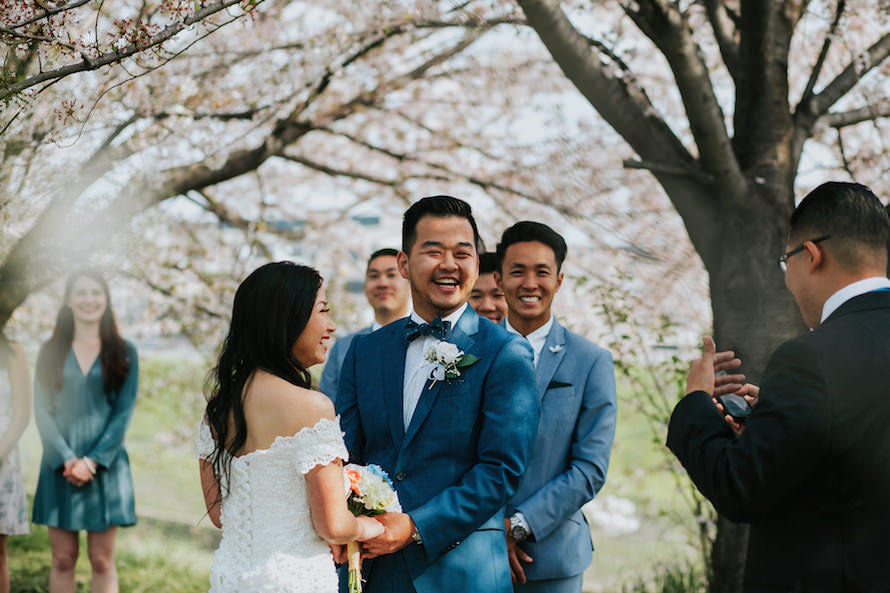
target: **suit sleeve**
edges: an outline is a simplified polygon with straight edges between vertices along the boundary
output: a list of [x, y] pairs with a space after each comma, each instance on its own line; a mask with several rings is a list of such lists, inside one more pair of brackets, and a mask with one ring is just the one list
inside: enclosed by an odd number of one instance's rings
[[813, 471], [817, 471], [824, 452], [823, 446], [830, 422], [825, 382], [815, 355], [799, 340], [782, 345], [772, 357], [765, 372], [759, 400], [747, 422], [744, 433], [737, 439], [716, 409], [708, 393], [694, 391], [682, 399], [673, 412], [668, 429], [667, 445], [682, 463], [697, 487], [722, 515], [736, 522], [755, 522], [783, 504], [789, 492]]
[[336, 412], [340, 417], [341, 430], [345, 433], [344, 439], [349, 455], [349, 461], [353, 463], [364, 464], [361, 453], [364, 449], [364, 435], [360, 420], [357, 402], [356, 383], [356, 347], [362, 337], [358, 337], [351, 341], [339, 373], [339, 378], [336, 396], [334, 400]]
[[573, 432], [569, 466], [517, 507], [527, 520], [533, 536], [539, 540], [545, 538], [595, 496], [605, 482], [615, 431], [617, 415], [616, 389], [612, 357], [608, 351], [600, 350], [589, 369], [585, 382], [581, 408]]
[[135, 348], [128, 344], [127, 353], [129, 360], [129, 369], [128, 374], [113, 403], [111, 412], [106, 422], [103, 432], [97, 441], [86, 455], [105, 468], [110, 466], [123, 447], [125, 434], [130, 422], [135, 407], [138, 387], [138, 377], [139, 373], [137, 352]]
[[498, 352], [484, 380], [481, 416], [481, 425], [476, 454], [477, 462], [454, 487], [447, 488], [410, 513], [424, 540], [423, 548], [428, 559], [433, 560], [450, 545], [464, 538], [500, 510], [515, 491], [528, 462], [538, 425], [540, 405], [535, 388], [531, 348], [525, 340], [514, 338], [505, 343]]

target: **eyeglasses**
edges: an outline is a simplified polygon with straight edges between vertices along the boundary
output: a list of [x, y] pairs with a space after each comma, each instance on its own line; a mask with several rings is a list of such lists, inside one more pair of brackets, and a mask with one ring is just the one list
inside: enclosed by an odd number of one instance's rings
[[[781, 256], [777, 258], [777, 263], [782, 272], [785, 273], [787, 269], [787, 260], [794, 255], [801, 252], [805, 249], [804, 244], [801, 245], [785, 253]], [[814, 244], [817, 244], [830, 238], [831, 234], [826, 234], [815, 239], [808, 241]]]

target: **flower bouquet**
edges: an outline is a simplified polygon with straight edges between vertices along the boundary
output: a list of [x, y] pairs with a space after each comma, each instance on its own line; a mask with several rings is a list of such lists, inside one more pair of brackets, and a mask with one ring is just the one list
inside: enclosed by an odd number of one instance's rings
[[[394, 488], [389, 478], [383, 469], [376, 465], [361, 466], [354, 464], [349, 464], [344, 467], [345, 483], [348, 510], [355, 516], [371, 516], [389, 512], [401, 512], [401, 506]], [[348, 566], [348, 593], [361, 593], [360, 551], [358, 542], [353, 541], [347, 544]]]

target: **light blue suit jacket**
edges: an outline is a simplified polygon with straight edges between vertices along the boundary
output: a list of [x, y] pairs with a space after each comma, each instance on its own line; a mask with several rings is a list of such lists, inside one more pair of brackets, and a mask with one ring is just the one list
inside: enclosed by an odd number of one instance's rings
[[332, 401], [336, 401], [340, 373], [342, 365], [353, 339], [357, 336], [370, 334], [372, 331], [372, 325], [337, 339], [334, 343], [328, 355], [319, 383], [319, 391], [328, 396]]
[[516, 492], [508, 501], [508, 516], [518, 509], [524, 515], [534, 536], [534, 541], [527, 541], [520, 544], [535, 561], [525, 566], [526, 576], [531, 580], [564, 578], [582, 573], [592, 562], [592, 545], [589, 527], [580, 509], [595, 496], [605, 482], [616, 423], [616, 389], [612, 357], [609, 352], [577, 334], [567, 330], [554, 319], [536, 368], [536, 385], [541, 404], [541, 416], [531, 460]]
[[539, 399], [535, 393], [531, 349], [528, 342], [481, 318], [468, 306], [447, 340], [480, 360], [461, 370], [461, 378], [426, 384], [407, 430], [403, 426], [403, 386], [405, 353], [404, 328], [407, 318], [392, 323], [369, 335], [356, 337], [343, 363], [336, 402], [352, 463], [380, 465], [393, 480], [404, 511], [412, 517], [423, 539], [423, 544], [411, 544], [396, 553], [365, 563], [366, 593], [413, 588], [420, 593], [512, 592], [503, 524], [504, 505], [515, 490], [528, 462], [539, 419]]

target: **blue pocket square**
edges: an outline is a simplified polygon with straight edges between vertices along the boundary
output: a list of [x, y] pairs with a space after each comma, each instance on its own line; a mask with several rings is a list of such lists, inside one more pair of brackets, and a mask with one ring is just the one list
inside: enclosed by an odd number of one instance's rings
[[560, 381], [553, 380], [548, 384], [547, 389], [549, 389], [563, 387], [567, 387], [571, 386], [571, 383], [562, 382]]

